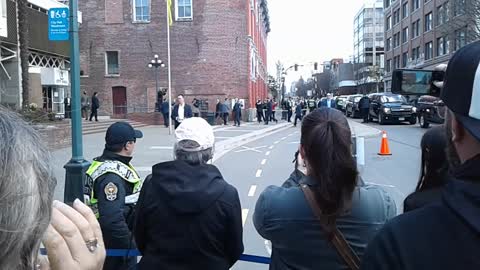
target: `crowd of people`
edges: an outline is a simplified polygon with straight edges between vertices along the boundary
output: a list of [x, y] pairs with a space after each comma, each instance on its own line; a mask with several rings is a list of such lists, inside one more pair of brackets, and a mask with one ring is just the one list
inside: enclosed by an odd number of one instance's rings
[[[188, 113], [179, 103], [174, 119], [180, 123], [175, 131], [174, 160], [153, 165], [151, 174], [143, 181], [130, 163], [138, 140], [144, 135], [123, 121], [113, 124], [106, 133], [104, 152], [89, 166], [85, 188], [85, 204], [77, 199], [71, 207], [52, 199], [56, 183], [50, 157], [37, 132], [13, 112], [0, 108], [0, 155], [0, 198], [3, 206], [0, 217], [0, 241], [4, 246], [0, 251], [0, 269], [104, 270], [141, 269], [230, 269], [244, 251], [241, 209], [238, 191], [224, 179], [220, 170], [212, 164], [215, 139], [212, 127], [202, 118], [180, 118]], [[303, 117], [300, 142], [292, 174], [282, 186], [269, 186], [261, 194], [256, 204], [253, 220], [258, 234], [272, 242], [271, 269], [480, 269], [480, 261], [476, 257], [480, 250], [480, 98], [480, 42], [476, 42], [457, 51], [449, 63], [441, 96], [447, 107], [446, 124], [426, 132], [421, 141], [422, 157], [420, 177], [416, 190], [404, 202], [405, 213], [397, 216], [397, 208], [392, 197], [378, 186], [365, 185], [359, 176], [351, 150], [351, 133], [346, 117], [332, 107], [328, 99], [317, 109]], [[129, 249], [138, 248], [142, 256], [139, 262], [126, 256], [105, 258], [107, 249]], [[47, 256], [38, 255], [41, 242], [46, 247]]]

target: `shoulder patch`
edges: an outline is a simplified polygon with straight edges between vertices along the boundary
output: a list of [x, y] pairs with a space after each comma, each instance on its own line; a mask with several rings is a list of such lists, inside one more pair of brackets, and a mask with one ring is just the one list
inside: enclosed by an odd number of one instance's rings
[[112, 182], [110, 182], [105, 186], [104, 190], [106, 197], [106, 198], [108, 201], [112, 201], [116, 200], [118, 191], [118, 187]]

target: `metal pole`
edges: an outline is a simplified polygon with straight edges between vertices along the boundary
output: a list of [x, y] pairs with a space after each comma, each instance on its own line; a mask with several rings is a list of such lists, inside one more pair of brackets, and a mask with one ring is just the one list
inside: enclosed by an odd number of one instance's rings
[[[166, 18], [167, 22], [167, 44], [168, 64], [168, 89], [169, 109], [169, 116], [171, 119], [172, 113], [172, 105], [171, 107], [172, 101], [172, 94], [171, 73], [171, 56], [170, 35], [170, 23], [169, 19], [168, 12], [172, 12], [168, 10], [170, 8], [168, 4], [168, 0], [166, 2], [167, 10], [167, 14]], [[170, 121], [169, 130], [169, 135], [173, 134], [173, 121]]]
[[[155, 68], [155, 72], [156, 88], [156, 94], [158, 97], [158, 67], [156, 64]], [[160, 101], [163, 102], [163, 101], [164, 100]]]
[[70, 22], [70, 55], [71, 67], [70, 71], [71, 77], [71, 91], [72, 95], [71, 104], [72, 105], [71, 112], [72, 150], [72, 159], [63, 167], [66, 169], [66, 173], [64, 193], [64, 201], [67, 203], [71, 203], [77, 198], [83, 201], [83, 190], [85, 179], [85, 174], [90, 164], [84, 159], [83, 154], [82, 127], [82, 123], [80, 97], [80, 74], [78, 20], [78, 0], [69, 0]]
[[377, 65], [376, 60], [376, 0], [374, 0], [373, 5], [373, 67], [374, 77], [376, 86], [376, 90], [377, 94], [379, 92], [378, 87], [378, 82], [376, 70]]

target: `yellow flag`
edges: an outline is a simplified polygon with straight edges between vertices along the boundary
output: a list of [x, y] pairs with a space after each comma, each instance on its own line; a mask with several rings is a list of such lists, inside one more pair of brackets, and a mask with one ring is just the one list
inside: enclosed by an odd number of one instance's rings
[[167, 13], [169, 26], [172, 26], [173, 22], [172, 11], [172, 0], [167, 0]]

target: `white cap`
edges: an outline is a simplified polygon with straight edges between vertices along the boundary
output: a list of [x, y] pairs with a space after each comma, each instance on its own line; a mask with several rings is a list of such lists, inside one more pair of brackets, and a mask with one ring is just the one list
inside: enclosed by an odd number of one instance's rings
[[194, 151], [199, 151], [214, 147], [215, 139], [213, 129], [204, 119], [197, 117], [193, 118], [189, 118], [184, 120], [175, 131], [175, 137], [177, 142], [185, 140], [191, 140], [196, 142], [201, 146], [198, 148], [189, 150]]

